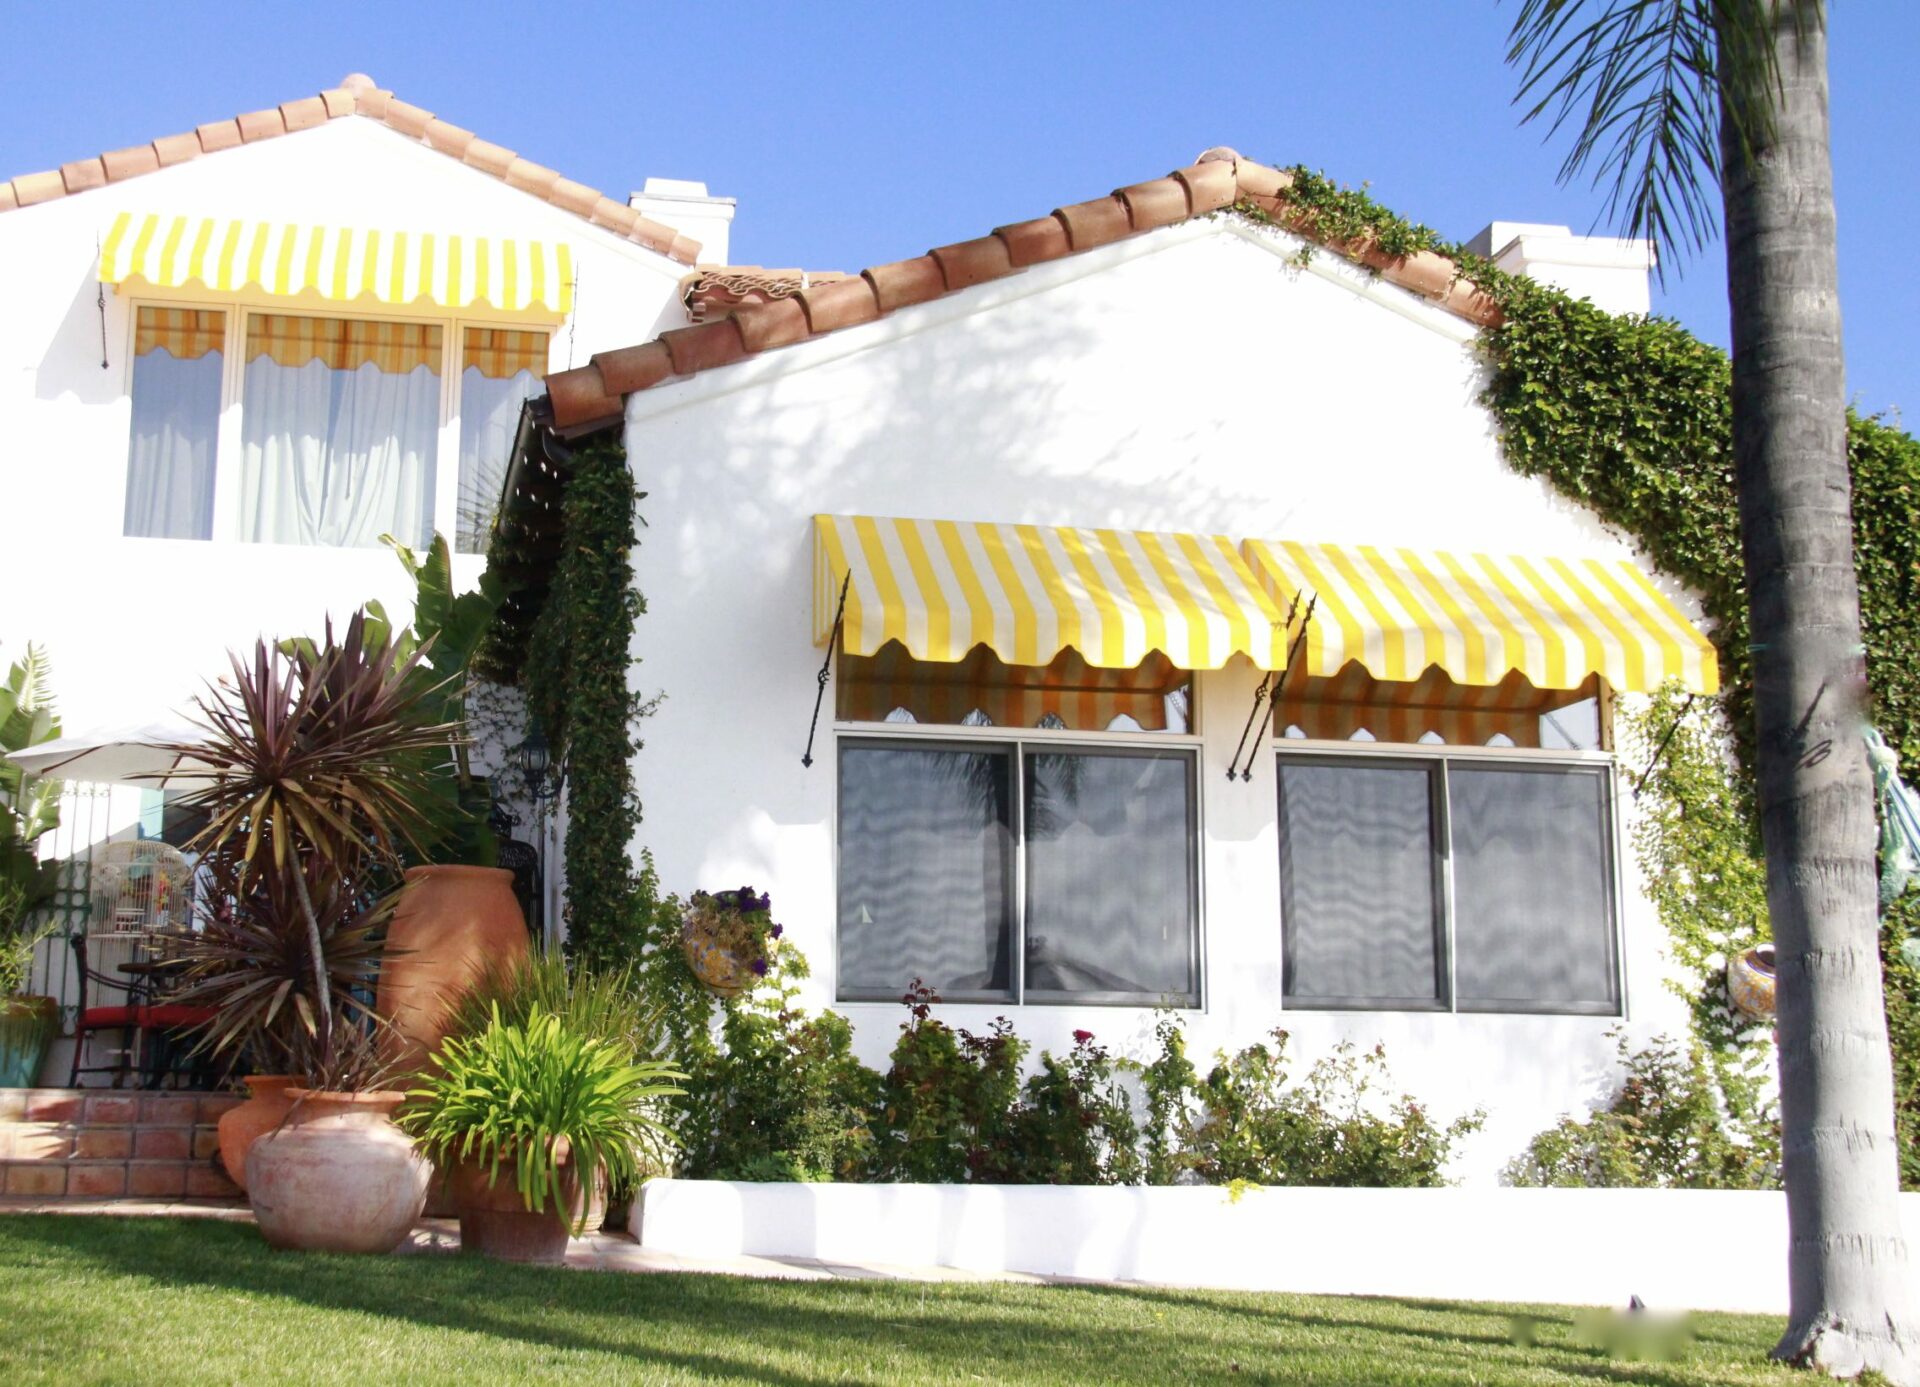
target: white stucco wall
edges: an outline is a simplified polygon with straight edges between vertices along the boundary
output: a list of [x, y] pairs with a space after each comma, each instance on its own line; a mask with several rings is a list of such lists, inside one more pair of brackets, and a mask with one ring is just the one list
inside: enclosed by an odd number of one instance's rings
[[[1087, 525], [1434, 547], [1607, 556], [1627, 553], [1590, 515], [1507, 470], [1478, 397], [1482, 373], [1464, 324], [1323, 255], [1310, 270], [1289, 261], [1300, 243], [1283, 234], [1220, 220], [1188, 224], [1045, 266], [810, 343], [632, 396], [626, 435], [646, 522], [634, 562], [650, 610], [636, 631], [634, 679], [643, 694], [665, 693], [635, 764], [646, 816], [636, 846], [651, 848], [668, 890], [760, 885], [813, 965], [812, 1001], [830, 1003], [834, 979], [834, 730], [825, 721], [812, 770], [800, 765], [821, 651], [811, 643], [811, 515], [820, 512]], [[1444, 1116], [1485, 1104], [1489, 1125], [1460, 1162], [1461, 1175], [1485, 1181], [1538, 1130], [1597, 1096], [1612, 1064], [1607, 1018], [1283, 1011], [1273, 758], [1262, 753], [1249, 784], [1224, 779], [1257, 677], [1244, 661], [1198, 678], [1205, 1007], [1187, 1018], [1195, 1054], [1248, 1043], [1284, 1024], [1307, 1061], [1341, 1038], [1385, 1042], [1397, 1081]], [[947, 1019], [977, 1029], [1005, 1010], [1037, 1048], [1065, 1049], [1079, 1026], [1121, 1052], [1142, 1053], [1154, 1020], [1147, 1009], [948, 1006]], [[1640, 1036], [1685, 1024], [1678, 1002], [1662, 992], [1659, 930], [1624, 860], [1627, 1021]], [[845, 1004], [864, 1060], [882, 1066], [904, 1013], [894, 1004]]]
[[[554, 331], [551, 364], [557, 370], [683, 320], [675, 290], [683, 267], [366, 119], [349, 118], [0, 216], [0, 515], [10, 575], [0, 606], [0, 662], [16, 656], [29, 638], [51, 650], [68, 730], [149, 720], [183, 701], [224, 668], [224, 651], [262, 635], [307, 632], [374, 596], [404, 616], [411, 583], [388, 551], [122, 537], [124, 490], [130, 419], [131, 296], [105, 292], [105, 370], [96, 278], [97, 252], [117, 212], [131, 210], [566, 241], [573, 249], [579, 288], [573, 319]], [[443, 428], [439, 492], [451, 494], [457, 457]], [[478, 576], [479, 555], [456, 560], [463, 583]]]

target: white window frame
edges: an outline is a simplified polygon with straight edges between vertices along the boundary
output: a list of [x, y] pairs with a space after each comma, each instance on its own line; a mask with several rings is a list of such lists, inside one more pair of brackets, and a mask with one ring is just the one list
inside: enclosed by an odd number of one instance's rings
[[[1433, 826], [1437, 902], [1436, 945], [1443, 953], [1445, 996], [1426, 1004], [1390, 999], [1327, 1001], [1287, 997], [1283, 987], [1279, 1005], [1285, 1010], [1327, 1012], [1401, 1012], [1421, 1014], [1583, 1016], [1628, 1020], [1628, 973], [1625, 954], [1623, 860], [1617, 757], [1606, 751], [1569, 751], [1445, 744], [1353, 742], [1295, 738], [1274, 747], [1275, 781], [1272, 801], [1276, 831], [1275, 870], [1281, 871], [1278, 848], [1280, 767], [1285, 761], [1362, 762], [1439, 767], [1430, 799], [1437, 821]], [[1610, 1008], [1553, 1004], [1461, 1007], [1456, 986], [1456, 932], [1450, 788], [1447, 767], [1453, 764], [1474, 764], [1512, 769], [1581, 770], [1600, 776], [1605, 817], [1606, 895], [1616, 1003]], [[1283, 960], [1286, 952], [1286, 924], [1281, 920]], [[1286, 882], [1281, 880], [1279, 898], [1284, 903]]]
[[[560, 324], [396, 306], [316, 302], [304, 295], [286, 297], [199, 295], [168, 297], [149, 293], [128, 297], [124, 330], [122, 391], [129, 408], [127, 439], [120, 462], [119, 538], [137, 543], [230, 543], [301, 549], [348, 547], [243, 539], [240, 511], [240, 476], [243, 463], [242, 418], [247, 318], [254, 314], [435, 325], [442, 329], [441, 383], [434, 467], [433, 531], [455, 546], [459, 516], [460, 416], [460, 377], [464, 369], [464, 332], [469, 328], [541, 333], [547, 338], [546, 374], [551, 373]], [[125, 535], [127, 470], [139, 311], [148, 308], [222, 311], [224, 323], [221, 396], [215, 437], [214, 486], [211, 533], [206, 539], [157, 538]], [[398, 536], [411, 545], [415, 537]]]
[[[835, 724], [833, 831], [834, 926], [833, 931], [834, 992], [837, 1005], [898, 1003], [909, 979], [896, 991], [847, 991], [840, 966], [840, 756], [847, 746], [894, 742], [903, 746], [958, 747], [972, 742], [1009, 751], [1012, 758], [1013, 908], [1009, 940], [1011, 987], [1008, 994], [973, 994], [941, 1000], [962, 1004], [1050, 1007], [1084, 1006], [1158, 1008], [1204, 1012], [1207, 999], [1205, 808], [1203, 738], [1196, 733], [1090, 732], [1086, 730], [844, 721]], [[1125, 993], [1050, 993], [1029, 997], [1025, 977], [1025, 932], [1027, 908], [1024, 759], [1030, 748], [1045, 751], [1107, 753], [1134, 750], [1180, 751], [1188, 757], [1192, 779], [1191, 877], [1189, 957], [1193, 983], [1192, 997], [1168, 1002], [1161, 996]]]

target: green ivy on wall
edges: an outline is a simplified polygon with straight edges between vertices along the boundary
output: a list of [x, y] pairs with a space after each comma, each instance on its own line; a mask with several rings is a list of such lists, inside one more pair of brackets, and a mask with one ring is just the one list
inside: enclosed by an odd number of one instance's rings
[[634, 625], [646, 606], [635, 584], [630, 552], [635, 542], [635, 488], [622, 446], [607, 435], [583, 445], [571, 462], [562, 507], [563, 535], [545, 603], [533, 625], [520, 673], [530, 709], [547, 733], [556, 763], [566, 767], [568, 824], [565, 843], [567, 951], [574, 962], [615, 968], [629, 962], [636, 878], [629, 850], [642, 813], [631, 764], [640, 745], [635, 728], [645, 709], [630, 685]]

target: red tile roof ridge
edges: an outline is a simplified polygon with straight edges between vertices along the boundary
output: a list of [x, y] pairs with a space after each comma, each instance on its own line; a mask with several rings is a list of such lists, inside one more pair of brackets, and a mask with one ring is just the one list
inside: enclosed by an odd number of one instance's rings
[[[989, 236], [939, 247], [918, 258], [865, 269], [857, 276], [819, 276], [798, 289], [774, 278], [799, 273], [740, 266], [701, 268], [681, 282], [695, 328], [673, 330], [642, 346], [594, 356], [588, 364], [546, 378], [554, 425], [573, 434], [618, 421], [626, 395], [781, 346], [808, 340], [1040, 264], [1228, 208], [1256, 208], [1284, 227], [1373, 270], [1389, 282], [1479, 327], [1497, 324], [1501, 313], [1490, 296], [1460, 275], [1453, 260], [1426, 250], [1400, 259], [1387, 256], [1370, 243], [1337, 243], [1317, 234], [1310, 219], [1298, 215], [1286, 196], [1293, 174], [1249, 160], [1223, 145], [1205, 151], [1190, 165], [1162, 178], [1116, 190], [1108, 197], [1057, 208], [1048, 216], [996, 228]], [[724, 285], [727, 275], [739, 276], [742, 289]], [[718, 335], [704, 331], [730, 324]], [[702, 289], [703, 276], [716, 288]]]
[[690, 267], [698, 261], [700, 244], [664, 225], [646, 218], [625, 203], [541, 167], [397, 97], [362, 73], [351, 73], [334, 88], [275, 107], [201, 125], [191, 132], [158, 137], [151, 142], [64, 164], [57, 170], [20, 175], [0, 183], [0, 214], [121, 181], [205, 155], [322, 125], [331, 120], [353, 115], [372, 119], [431, 149]]

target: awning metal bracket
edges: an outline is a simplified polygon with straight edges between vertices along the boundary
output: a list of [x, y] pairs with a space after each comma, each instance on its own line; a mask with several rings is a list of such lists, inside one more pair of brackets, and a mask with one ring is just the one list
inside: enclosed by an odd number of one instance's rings
[[[1268, 672], [1257, 686], [1248, 721], [1227, 772], [1227, 778], [1231, 781], [1238, 777], [1243, 783], [1251, 780], [1251, 769], [1271, 716], [1261, 722], [1260, 715], [1263, 705], [1270, 704], [1276, 711], [1281, 690], [1297, 656], [1301, 642], [1312, 619], [1317, 602], [1317, 594], [1307, 594], [1308, 602], [1305, 614], [1289, 645], [1285, 662], [1279, 670]], [[1297, 591], [1287, 616], [1287, 625], [1291, 625], [1294, 613], [1298, 610], [1302, 594]], [[1253, 733], [1253, 746], [1247, 753], [1245, 765], [1240, 767], [1241, 750], [1245, 747], [1249, 733]], [[1260, 723], [1257, 733], [1254, 725]]]
[[813, 763], [812, 751], [825, 690], [830, 679], [833, 659], [838, 648], [843, 627], [844, 614], [852, 573], [850, 568], [843, 580], [825, 657], [816, 677], [816, 699], [805, 751], [802, 758], [803, 768], [810, 768]]

